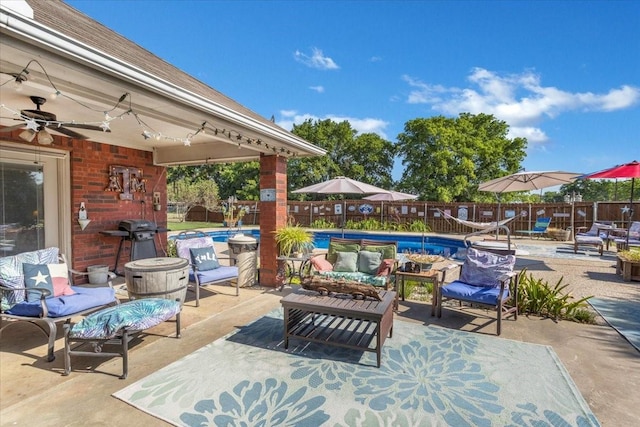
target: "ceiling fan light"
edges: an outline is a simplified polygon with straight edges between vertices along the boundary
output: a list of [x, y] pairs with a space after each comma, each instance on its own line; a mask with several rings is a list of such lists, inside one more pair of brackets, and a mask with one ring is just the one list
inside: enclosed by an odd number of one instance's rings
[[35, 138], [37, 134], [34, 130], [30, 129], [27, 129], [22, 132], [19, 135], [20, 138], [28, 142], [32, 142], [34, 138]]
[[41, 129], [38, 133], [38, 143], [42, 145], [50, 145], [53, 141], [54, 140], [52, 136], [45, 130], [47, 129]]

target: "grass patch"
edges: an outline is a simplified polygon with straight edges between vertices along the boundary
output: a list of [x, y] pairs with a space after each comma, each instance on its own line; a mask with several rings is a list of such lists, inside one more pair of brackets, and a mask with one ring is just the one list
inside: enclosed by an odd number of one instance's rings
[[222, 223], [218, 222], [173, 222], [169, 221], [166, 227], [172, 231], [185, 231], [198, 229], [222, 227]]

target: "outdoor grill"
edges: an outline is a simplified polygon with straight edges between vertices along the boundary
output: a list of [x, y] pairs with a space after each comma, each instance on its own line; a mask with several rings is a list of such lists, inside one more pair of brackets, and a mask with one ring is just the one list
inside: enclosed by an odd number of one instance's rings
[[169, 231], [166, 229], [159, 229], [155, 222], [143, 219], [129, 219], [120, 221], [118, 226], [118, 230], [111, 230], [101, 231], [102, 234], [121, 238], [116, 257], [114, 271], [117, 271], [118, 264], [125, 240], [130, 242], [130, 261], [142, 259], [158, 257], [155, 242], [155, 237], [158, 232]]

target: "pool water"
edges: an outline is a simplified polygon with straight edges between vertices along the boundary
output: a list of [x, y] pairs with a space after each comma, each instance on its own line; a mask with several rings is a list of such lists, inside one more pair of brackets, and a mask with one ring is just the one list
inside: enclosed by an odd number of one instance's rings
[[[399, 253], [418, 253], [440, 255], [447, 257], [455, 254], [459, 249], [464, 248], [464, 242], [460, 240], [440, 237], [432, 237], [416, 235], [405, 235], [401, 234], [395, 235], [387, 233], [376, 234], [372, 233], [363, 234], [346, 232], [343, 238], [357, 239], [366, 238], [383, 241], [397, 242]], [[328, 249], [329, 242], [331, 237], [342, 237], [342, 232], [312, 232], [315, 249]], [[236, 231], [221, 230], [217, 231], [206, 232], [217, 242], [226, 242], [230, 236], [236, 235]], [[256, 229], [244, 230], [241, 233], [256, 238], [259, 242], [260, 236], [260, 232]]]

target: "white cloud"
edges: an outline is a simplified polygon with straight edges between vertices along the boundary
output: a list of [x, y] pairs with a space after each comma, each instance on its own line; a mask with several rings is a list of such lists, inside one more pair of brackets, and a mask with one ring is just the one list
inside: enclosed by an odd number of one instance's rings
[[309, 89], [310, 89], [317, 92], [318, 93], [324, 93], [325, 89], [323, 86], [319, 85], [320, 86], [310, 86]]
[[311, 55], [307, 55], [303, 52], [299, 51], [294, 52], [294, 56], [295, 60], [309, 67], [324, 70], [328, 70], [339, 69], [340, 67], [334, 62], [332, 58], [325, 56], [321, 50], [317, 48], [312, 48], [312, 51]]
[[382, 61], [382, 57], [378, 56], [373, 56], [368, 60], [371, 62], [378, 62]]
[[353, 129], [357, 130], [359, 134], [366, 133], [375, 133], [384, 139], [388, 138], [384, 130], [388, 127], [389, 123], [383, 120], [374, 118], [355, 118], [346, 116], [332, 115], [325, 115], [324, 117], [320, 117], [310, 114], [299, 114], [292, 110], [283, 110], [280, 113], [284, 120], [278, 120], [277, 124], [284, 129], [291, 130], [294, 124], [299, 125], [307, 120], [318, 121], [329, 119], [335, 122], [339, 123], [347, 120], [351, 125]]
[[411, 76], [401, 76], [411, 89], [406, 101], [411, 104], [430, 104], [433, 110], [444, 114], [455, 115], [463, 112], [492, 114], [510, 125], [510, 135], [525, 137], [533, 144], [540, 144], [547, 141], [547, 134], [537, 126], [546, 118], [553, 118], [563, 113], [573, 111], [598, 111], [605, 112], [628, 108], [640, 102], [640, 88], [628, 86], [612, 89], [605, 93], [579, 92], [573, 93], [553, 87], [546, 87], [542, 85], [540, 76], [531, 71], [526, 71], [520, 74], [511, 74], [503, 75], [481, 68], [474, 68], [468, 77], [472, 87], [467, 88], [447, 87], [425, 83]]

